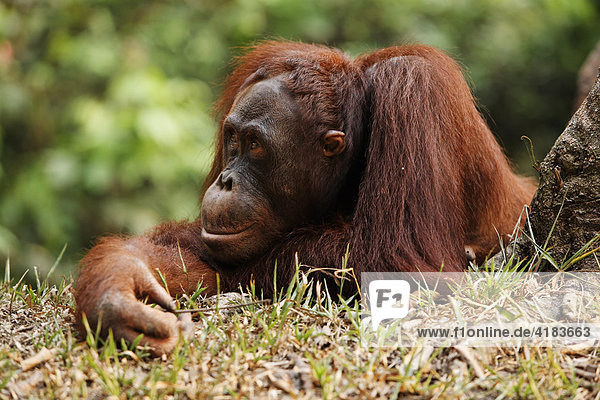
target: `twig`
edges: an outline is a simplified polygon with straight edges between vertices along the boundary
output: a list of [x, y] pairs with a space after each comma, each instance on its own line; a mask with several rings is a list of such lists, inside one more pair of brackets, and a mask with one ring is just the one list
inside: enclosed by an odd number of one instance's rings
[[[528, 137], [524, 135], [520, 137], [522, 141], [527, 142], [526, 145], [529, 154], [531, 160], [532, 166], [540, 175], [541, 173], [541, 169], [540, 164], [536, 159], [534, 153], [533, 145], [532, 140]], [[528, 143], [529, 146], [527, 146]]]
[[193, 309], [182, 309], [173, 311], [174, 314], [189, 313], [195, 313], [200, 312], [204, 313], [218, 310], [218, 309], [222, 310], [227, 309], [234, 309], [243, 307], [247, 306], [263, 304], [268, 303], [272, 300], [266, 299], [264, 300], [260, 300], [253, 302], [245, 303], [241, 304], [224, 306], [216, 307], [203, 308]]
[[485, 374], [482, 368], [470, 348], [464, 345], [456, 345], [455, 348], [462, 356], [468, 364], [472, 367], [475, 374], [479, 379], [485, 379]]

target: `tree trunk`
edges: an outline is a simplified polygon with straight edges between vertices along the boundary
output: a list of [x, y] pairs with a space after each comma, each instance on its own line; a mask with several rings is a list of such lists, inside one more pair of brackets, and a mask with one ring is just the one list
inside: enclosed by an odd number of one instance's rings
[[[527, 238], [521, 237], [516, 247], [518, 256], [531, 256], [543, 254], [541, 249], [545, 249], [554, 261], [541, 264], [542, 269], [553, 270], [558, 266], [577, 270], [600, 271], [600, 251], [592, 252], [599, 247], [600, 223], [600, 74], [595, 83], [589, 94], [540, 165], [540, 185], [532, 201], [530, 215], [531, 229], [525, 228], [526, 235], [532, 235], [536, 246]], [[568, 264], [567, 260], [576, 261]]]

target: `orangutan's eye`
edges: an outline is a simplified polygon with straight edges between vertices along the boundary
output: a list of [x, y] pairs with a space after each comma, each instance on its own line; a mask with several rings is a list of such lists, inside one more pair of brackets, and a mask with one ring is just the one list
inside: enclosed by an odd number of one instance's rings
[[236, 132], [230, 132], [229, 135], [229, 140], [230, 144], [235, 145], [237, 144], [237, 137], [235, 133]]

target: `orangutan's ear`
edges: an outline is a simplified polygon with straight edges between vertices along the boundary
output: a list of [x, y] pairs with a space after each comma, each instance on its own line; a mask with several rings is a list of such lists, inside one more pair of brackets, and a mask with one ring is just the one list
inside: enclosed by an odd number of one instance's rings
[[345, 139], [345, 133], [335, 130], [330, 130], [324, 134], [321, 140], [323, 149], [323, 154], [327, 157], [332, 157], [338, 155], [343, 152], [346, 146]]

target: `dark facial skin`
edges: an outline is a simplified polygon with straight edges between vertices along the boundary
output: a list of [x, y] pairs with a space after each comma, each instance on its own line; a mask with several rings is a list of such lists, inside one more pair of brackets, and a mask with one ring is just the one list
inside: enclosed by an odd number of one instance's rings
[[306, 222], [308, 217], [321, 216], [327, 210], [329, 199], [336, 197], [329, 192], [336, 189], [331, 183], [313, 179], [315, 173], [323, 175], [345, 148], [344, 133], [337, 131], [315, 132], [308, 127], [303, 118], [300, 106], [286, 87], [282, 75], [253, 84], [238, 96], [224, 122], [225, 167], [217, 179], [207, 190], [202, 203], [203, 238], [214, 260], [235, 265], [253, 258], [266, 250], [281, 235]]

